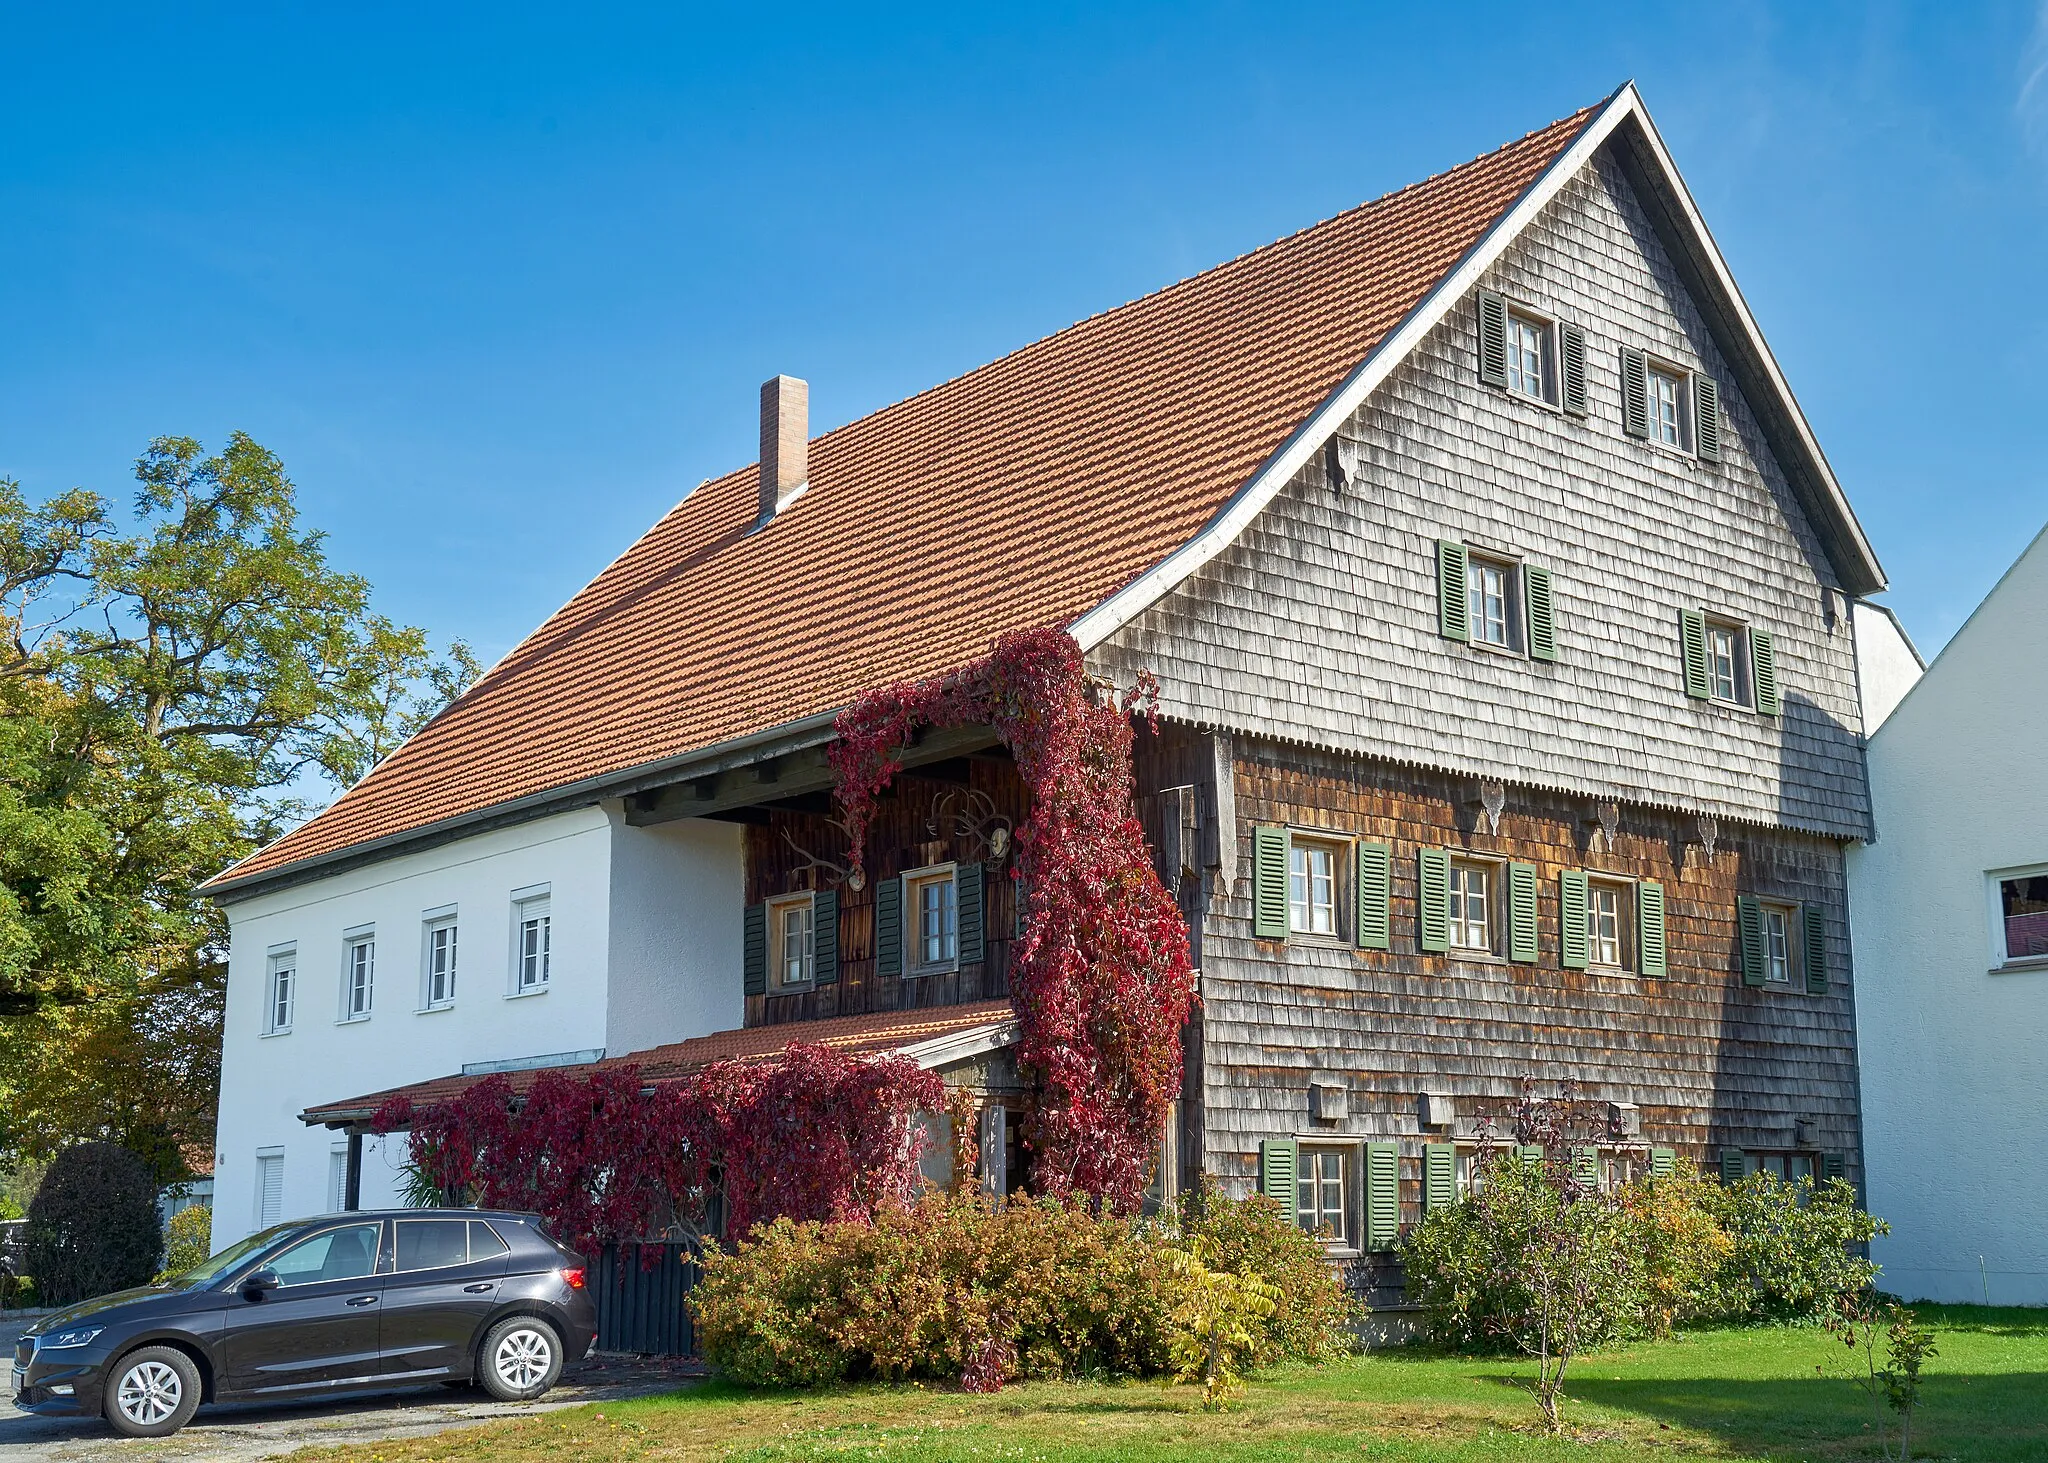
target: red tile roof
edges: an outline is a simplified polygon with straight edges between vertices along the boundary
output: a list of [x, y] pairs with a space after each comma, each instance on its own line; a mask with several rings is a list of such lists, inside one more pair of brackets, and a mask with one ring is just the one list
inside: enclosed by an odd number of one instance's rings
[[838, 709], [867, 688], [948, 670], [986, 651], [1003, 630], [1072, 622], [1191, 539], [1568, 146], [1592, 115], [1589, 108], [1480, 158], [1052, 335], [974, 371], [830, 432], [810, 443], [809, 490], [757, 533], [758, 468], [747, 467], [699, 487], [466, 694], [319, 816], [216, 879], [222, 884], [662, 761]]
[[[853, 1054], [877, 1054], [1013, 1020], [1014, 1012], [1008, 999], [903, 1012], [875, 1013], [729, 1030], [596, 1062], [504, 1073], [516, 1092], [524, 1092], [544, 1069], [582, 1075], [598, 1070], [634, 1066], [649, 1083], [673, 1080], [721, 1060], [756, 1061], [776, 1056], [793, 1040], [813, 1042]], [[309, 1124], [362, 1121], [394, 1097], [405, 1096], [418, 1105], [429, 1105], [454, 1098], [486, 1076], [455, 1074], [307, 1108], [300, 1116]]]

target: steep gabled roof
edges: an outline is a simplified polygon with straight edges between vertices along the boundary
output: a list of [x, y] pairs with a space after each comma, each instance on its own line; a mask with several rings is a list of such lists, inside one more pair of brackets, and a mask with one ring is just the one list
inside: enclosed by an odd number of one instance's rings
[[[608, 793], [772, 734], [821, 725], [863, 689], [957, 667], [1009, 629], [1059, 623], [1092, 647], [1224, 547], [1563, 184], [1619, 128], [1667, 174], [1661, 191], [1719, 297], [1710, 309], [1748, 380], [1781, 393], [1784, 385], [1631, 88], [1491, 153], [1037, 342], [990, 364], [812, 441], [808, 491], [756, 533], [759, 471], [751, 466], [702, 485], [459, 700], [318, 817], [211, 881], [217, 895], [254, 889], [291, 867], [293, 874]], [[1788, 393], [1764, 412], [1831, 545], [1856, 562], [1842, 571], [1852, 592], [1883, 580]]]

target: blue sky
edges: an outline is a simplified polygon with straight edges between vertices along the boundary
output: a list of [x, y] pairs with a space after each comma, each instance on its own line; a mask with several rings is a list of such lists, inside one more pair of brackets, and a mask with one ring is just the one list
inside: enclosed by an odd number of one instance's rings
[[753, 459], [757, 383], [778, 370], [810, 378], [814, 431], [848, 420], [1062, 326], [1457, 162], [1637, 81], [1892, 577], [1890, 600], [1931, 655], [2048, 517], [2048, 288], [2048, 6], [2037, 4], [1606, 6], [1261, 5], [1070, 7], [532, 7], [6, 6], [0, 13], [8, 95], [0, 160], [0, 470], [38, 497], [78, 484], [127, 500], [130, 465], [151, 435], [247, 432], [282, 454], [337, 562], [370, 575], [384, 610], [499, 656], [697, 482]]

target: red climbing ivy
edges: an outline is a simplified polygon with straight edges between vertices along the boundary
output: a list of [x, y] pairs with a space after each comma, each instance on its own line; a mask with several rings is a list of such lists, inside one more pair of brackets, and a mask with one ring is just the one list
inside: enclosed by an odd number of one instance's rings
[[902, 766], [901, 756], [920, 728], [989, 725], [1012, 753], [1033, 804], [1019, 835], [1014, 873], [1029, 909], [1024, 935], [1011, 956], [1010, 986], [1020, 1025], [1019, 1058], [1039, 1088], [1031, 1141], [1034, 1188], [1054, 1196], [1083, 1193], [1117, 1209], [1135, 1208], [1182, 1070], [1181, 1032], [1194, 998], [1185, 921], [1152, 866], [1133, 804], [1133, 712], [1154, 713], [1158, 687], [1148, 677], [1122, 697], [1089, 681], [1078, 643], [1058, 630], [1006, 634], [989, 655], [951, 674], [868, 693], [838, 715], [830, 758], [857, 865], [878, 798]]
[[902, 1056], [854, 1057], [815, 1043], [793, 1042], [776, 1059], [762, 1062], [724, 1061], [684, 1078], [648, 1087], [635, 1065], [601, 1068], [584, 1077], [544, 1070], [521, 1098], [507, 1076], [489, 1076], [447, 1102], [425, 1106], [394, 1098], [371, 1121], [376, 1132], [408, 1130], [409, 1155], [422, 1181], [450, 1201], [541, 1213], [559, 1236], [581, 1249], [704, 1225], [718, 1200], [724, 1203], [727, 1233], [738, 1235], [774, 1216], [827, 1220], [864, 1216], [885, 1202], [908, 1202], [918, 1186], [918, 1164], [928, 1137], [917, 1115], [942, 1110], [945, 1094], [940, 1079]]

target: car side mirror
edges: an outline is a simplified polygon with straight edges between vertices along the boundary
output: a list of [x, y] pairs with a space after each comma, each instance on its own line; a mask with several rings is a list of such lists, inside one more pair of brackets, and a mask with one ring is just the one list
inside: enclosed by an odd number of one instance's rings
[[241, 1288], [246, 1298], [253, 1300], [260, 1298], [263, 1293], [279, 1289], [280, 1279], [275, 1269], [266, 1266], [257, 1269], [244, 1278]]

